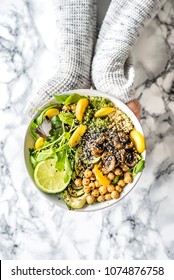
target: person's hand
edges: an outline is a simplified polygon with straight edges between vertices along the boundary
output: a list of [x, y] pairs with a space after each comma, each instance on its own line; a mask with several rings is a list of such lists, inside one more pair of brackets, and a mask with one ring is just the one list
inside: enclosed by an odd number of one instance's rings
[[138, 100], [136, 99], [133, 100], [127, 103], [128, 108], [129, 107], [139, 120], [140, 120], [141, 105], [140, 104]]

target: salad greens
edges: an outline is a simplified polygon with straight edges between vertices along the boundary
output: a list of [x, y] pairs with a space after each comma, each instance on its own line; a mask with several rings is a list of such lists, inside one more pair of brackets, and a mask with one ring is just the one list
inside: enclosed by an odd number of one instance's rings
[[73, 124], [74, 116], [72, 113], [68, 112], [67, 113], [61, 112], [63, 113], [60, 113], [58, 117], [59, 117], [60, 121], [65, 124], [67, 124], [71, 126]]
[[58, 102], [62, 104], [69, 105], [75, 103], [76, 103], [82, 98], [84, 98], [78, 94], [74, 93], [75, 94], [67, 95], [55, 95], [54, 97]]
[[134, 167], [132, 173], [132, 177], [134, 178], [138, 173], [142, 172], [143, 168], [144, 170], [145, 164], [145, 162], [142, 158]]

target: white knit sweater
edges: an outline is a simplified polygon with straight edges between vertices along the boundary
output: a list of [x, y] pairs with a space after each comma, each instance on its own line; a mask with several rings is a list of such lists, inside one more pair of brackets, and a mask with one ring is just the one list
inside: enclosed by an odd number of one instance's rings
[[[33, 95], [28, 102], [26, 109], [28, 116], [31, 117], [35, 114], [35, 110], [40, 108], [55, 94], [74, 89], [87, 88], [91, 88], [91, 80], [94, 88], [103, 92], [106, 92], [115, 96], [124, 102], [130, 101], [133, 97], [133, 91], [134, 71], [131, 58], [131, 51], [140, 33], [149, 21], [157, 12], [161, 7], [165, 0], [112, 0], [102, 25], [96, 45], [94, 58], [93, 53], [96, 40], [96, 0], [54, 0], [56, 17], [58, 38], [57, 61], [58, 69], [54, 76], [45, 83], [38, 92]], [[91, 65], [92, 67], [92, 76], [91, 73]], [[100, 0], [97, 3], [100, 5]]]

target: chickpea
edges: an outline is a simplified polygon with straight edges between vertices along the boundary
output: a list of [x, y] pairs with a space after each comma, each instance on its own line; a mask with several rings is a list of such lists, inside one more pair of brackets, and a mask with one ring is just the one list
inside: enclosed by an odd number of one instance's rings
[[83, 186], [85, 186], [89, 185], [90, 181], [88, 178], [83, 178], [82, 182]]
[[91, 177], [90, 178], [91, 181], [95, 181], [97, 179], [93, 176]]
[[107, 188], [108, 192], [110, 193], [115, 190], [115, 186], [113, 185], [109, 185]]
[[132, 176], [128, 175], [124, 177], [124, 182], [127, 184], [132, 182], [133, 181]]
[[89, 185], [90, 189], [93, 190], [95, 189], [95, 185], [94, 182], [91, 182]]
[[108, 179], [112, 181], [112, 179], [113, 181], [115, 177], [114, 173], [110, 172], [107, 177], [108, 177]]
[[117, 185], [115, 188], [117, 192], [121, 193], [123, 189], [119, 186]]
[[123, 171], [128, 171], [129, 169], [129, 168], [126, 164], [122, 164], [121, 167]]
[[111, 193], [111, 198], [116, 199], [118, 199], [120, 195], [118, 191], [116, 191], [116, 190]]
[[112, 198], [110, 193], [106, 193], [105, 196], [105, 200], [111, 200], [111, 198]]
[[81, 178], [77, 178], [74, 182], [77, 187], [78, 187], [82, 186], [82, 179]]
[[121, 168], [116, 168], [114, 173], [116, 174], [114, 175], [121, 176], [122, 176], [123, 172], [122, 172]]
[[99, 186], [99, 191], [101, 195], [102, 195], [106, 194], [107, 190], [107, 187], [105, 186], [101, 186], [100, 188]]
[[130, 171], [126, 171], [125, 173], [124, 171], [124, 177], [129, 176], [131, 176], [131, 172]]
[[76, 104], [72, 104], [71, 106], [71, 110], [74, 111], [76, 110]]
[[98, 197], [99, 195], [99, 190], [98, 189], [94, 189], [91, 194], [95, 197]]
[[94, 183], [95, 183], [95, 187], [98, 188], [102, 185], [99, 183], [100, 182], [96, 180]]
[[84, 173], [84, 175], [86, 178], [90, 178], [92, 175], [92, 171], [88, 169], [86, 169]]
[[68, 105], [65, 105], [61, 108], [65, 111], [67, 111], [71, 109], [72, 108]]
[[88, 204], [92, 204], [95, 200], [95, 197], [93, 195], [89, 195], [88, 197], [87, 195], [87, 202]]
[[88, 186], [84, 186], [84, 188], [83, 189], [86, 194], [89, 194], [91, 192], [91, 188]]
[[117, 182], [118, 186], [123, 187], [125, 186], [125, 181], [124, 180], [120, 180]]
[[105, 200], [105, 199], [104, 195], [99, 195], [97, 199], [98, 202], [104, 202]]

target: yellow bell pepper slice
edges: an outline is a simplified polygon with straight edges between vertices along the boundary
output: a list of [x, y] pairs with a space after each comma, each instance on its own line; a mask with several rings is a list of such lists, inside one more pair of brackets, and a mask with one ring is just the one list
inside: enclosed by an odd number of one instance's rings
[[87, 126], [86, 125], [82, 125], [78, 127], [74, 132], [71, 137], [69, 141], [69, 143], [71, 147], [75, 147], [81, 140], [82, 136], [83, 136], [87, 129]]
[[89, 103], [88, 99], [84, 98], [80, 99], [77, 103], [76, 108], [76, 116], [77, 120], [81, 122], [83, 118], [83, 116], [87, 107]]
[[48, 116], [46, 117], [51, 118], [59, 114], [59, 110], [56, 108], [52, 108], [48, 109], [44, 115], [44, 117]]
[[44, 143], [44, 138], [42, 137], [40, 137], [36, 140], [35, 145], [35, 149], [38, 149], [42, 147]]
[[96, 177], [96, 178], [102, 186], [106, 186], [110, 184], [111, 181], [105, 176], [103, 175], [102, 171], [98, 169], [98, 165], [96, 163], [94, 166], [94, 173]]
[[145, 144], [145, 139], [143, 135], [138, 131], [134, 129], [130, 132], [130, 137], [136, 149], [139, 153], [142, 153], [145, 149], [146, 145]]
[[103, 117], [108, 115], [112, 113], [114, 110], [115, 112], [115, 108], [109, 107], [104, 107], [106, 108], [102, 108], [96, 112], [94, 116], [97, 118], [99, 117]]

